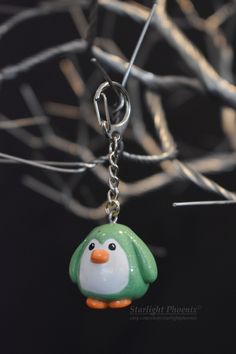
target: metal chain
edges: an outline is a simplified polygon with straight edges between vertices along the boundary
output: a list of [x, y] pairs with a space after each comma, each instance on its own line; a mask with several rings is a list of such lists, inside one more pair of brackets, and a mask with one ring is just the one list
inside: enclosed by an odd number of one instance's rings
[[[119, 182], [118, 173], [119, 169], [118, 164], [119, 155], [123, 149], [122, 140], [122, 135], [127, 126], [129, 119], [131, 110], [131, 106], [129, 96], [126, 90], [122, 85], [118, 83], [113, 81], [112, 83], [118, 91], [124, 104], [124, 109], [123, 113], [119, 118], [119, 122], [114, 123], [110, 117], [109, 108], [107, 97], [104, 92], [109, 88], [109, 82], [105, 80], [98, 88], [94, 96], [94, 102], [95, 110], [99, 124], [102, 127], [105, 134], [109, 140], [109, 152], [108, 156], [109, 164], [109, 190], [107, 194], [107, 201], [105, 209], [107, 215], [110, 223], [116, 223], [117, 221], [120, 210], [119, 193]], [[101, 114], [100, 109], [98, 104], [101, 99], [104, 105], [103, 118]]]
[[118, 172], [119, 170], [118, 164], [119, 154], [120, 150], [119, 147], [121, 140], [121, 136], [117, 133], [113, 133], [110, 138], [109, 149], [109, 153], [108, 157], [110, 165], [109, 166], [109, 186], [110, 188], [107, 194], [108, 201], [107, 201], [106, 205], [106, 209], [105, 209], [109, 219], [110, 224], [111, 223], [116, 223], [117, 221], [120, 210], [120, 203], [118, 199], [119, 197], [119, 188], [118, 190], [119, 184]]

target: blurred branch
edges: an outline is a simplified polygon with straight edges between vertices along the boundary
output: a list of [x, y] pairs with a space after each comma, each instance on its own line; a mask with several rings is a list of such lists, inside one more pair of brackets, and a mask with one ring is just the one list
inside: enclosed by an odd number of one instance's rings
[[[0, 129], [17, 129], [21, 127], [26, 127], [44, 124], [48, 124], [48, 119], [47, 121], [46, 117], [36, 117], [32, 118], [24, 118], [12, 120], [2, 121], [0, 123]], [[4, 116], [2, 116], [3, 120], [4, 118]], [[0, 116], [1, 117], [1, 113]]]
[[[208, 92], [219, 97], [222, 101], [235, 108], [236, 106], [236, 87], [221, 77], [213, 68], [200, 52], [171, 20], [166, 13], [166, 0], [159, 0], [158, 3], [156, 14], [152, 22], [154, 27], [161, 33], [163, 37], [169, 44], [172, 47], [176, 50], [184, 62], [202, 83]], [[122, 15], [125, 15], [139, 22], [144, 22], [147, 18], [149, 10], [132, 4], [115, 1], [115, 0], [111, 3], [107, 0], [101, 0], [100, 4], [110, 10]]]
[[75, 200], [70, 196], [66, 195], [66, 194], [56, 190], [30, 176], [25, 176], [22, 181], [25, 186], [29, 188], [47, 198], [57, 203], [62, 205], [71, 212], [80, 217], [87, 218], [94, 220], [98, 220], [104, 218], [104, 214], [105, 204], [103, 204], [97, 208], [89, 208], [82, 205], [76, 200]]
[[[67, 196], [62, 192], [60, 192], [49, 186], [29, 176], [23, 179], [23, 184], [31, 189], [56, 202], [67, 207], [73, 213], [81, 217], [96, 220], [102, 219], [104, 216], [104, 205], [102, 205], [98, 208], [92, 208], [84, 207], [72, 198], [72, 196]], [[168, 175], [164, 173], [159, 173], [139, 181], [127, 184], [121, 183], [121, 188], [120, 188], [123, 199], [122, 204], [126, 203], [128, 197], [140, 197], [147, 193], [155, 191], [168, 185], [173, 182], [180, 181], [181, 177], [177, 171], [171, 175]], [[186, 163], [191, 168], [202, 173], [211, 174], [220, 173], [236, 167], [236, 154], [226, 155], [221, 154], [189, 162]]]
[[[78, 4], [78, 0], [70, 0], [72, 1], [46, 2], [42, 2], [39, 7], [31, 8], [27, 8], [23, 10], [18, 12], [18, 10], [21, 7], [6, 5], [1, 5], [4, 11], [4, 7], [5, 9], [17, 11], [15, 15], [11, 17], [0, 26], [0, 39], [10, 31], [17, 26], [22, 23], [42, 16], [46, 16], [51, 14], [55, 12], [68, 11], [71, 5]], [[81, 1], [83, 5], [86, 3]]]
[[[0, 70], [0, 83], [7, 80], [11, 80], [15, 78], [20, 74], [30, 70], [36, 66], [54, 58], [62, 54], [66, 54], [72, 52], [83, 52], [86, 48], [86, 42], [82, 40], [74, 40], [76, 41], [69, 42], [65, 44], [56, 46], [43, 51], [15, 65], [9, 66]], [[179, 76], [173, 76], [161, 77], [133, 66], [130, 75], [139, 80], [148, 87], [158, 92], [173, 91], [180, 88], [189, 89], [200, 92], [204, 92], [203, 88], [197, 80]], [[94, 49], [94, 53], [99, 60], [104, 64], [117, 71], [124, 74], [128, 63], [116, 56], [107, 53], [96, 47]]]
[[[95, 57], [105, 68], [123, 76], [128, 66], [126, 55], [113, 39], [114, 25], [116, 21], [116, 15], [125, 16], [141, 24], [147, 19], [149, 9], [136, 3], [104, 0], [86, 2], [80, 1], [65, 0], [44, 3], [35, 8], [27, 9], [14, 15], [0, 26], [0, 38], [21, 23], [39, 17], [62, 11], [68, 12], [81, 38], [43, 50], [16, 64], [8, 66], [0, 70], [0, 83], [17, 78], [21, 74], [58, 57], [60, 69], [76, 98], [78, 106], [60, 102], [48, 102], [43, 106], [30, 84], [21, 85], [20, 92], [32, 117], [12, 120], [0, 114], [0, 127], [32, 149], [34, 159], [25, 159], [0, 152], [1, 164], [13, 162], [18, 164], [22, 163], [54, 172], [46, 175], [50, 179], [52, 186], [29, 176], [24, 178], [24, 184], [40, 194], [64, 206], [78, 216], [100, 221], [104, 216], [104, 203], [96, 208], [83, 205], [75, 199], [74, 193], [81, 180], [80, 174], [90, 169], [98, 182], [107, 185], [107, 170], [103, 165], [107, 160], [107, 156], [102, 156], [103, 140], [100, 129], [95, 120], [91, 97], [102, 79], [95, 69], [90, 73], [83, 72], [74, 53]], [[208, 177], [203, 176], [233, 170], [236, 166], [236, 157], [234, 153], [224, 153], [206, 154], [200, 158], [187, 161], [178, 160], [176, 142], [169, 129], [162, 101], [164, 95], [186, 92], [191, 95], [203, 95], [209, 98], [218, 97], [222, 107], [222, 122], [223, 132], [230, 142], [232, 147], [236, 149], [236, 117], [235, 113], [236, 103], [236, 88], [233, 84], [234, 80], [233, 66], [234, 50], [220, 26], [236, 11], [236, 3], [225, 4], [206, 19], [201, 18], [191, 0], [176, 0], [186, 17], [185, 23], [190, 27], [201, 31], [207, 42], [207, 59], [196, 47], [166, 13], [166, 0], [158, 0], [156, 13], [152, 21], [152, 35], [143, 47], [143, 54], [132, 68], [128, 87], [133, 107], [132, 123], [128, 133], [136, 147], [147, 155], [133, 154], [121, 149], [121, 157], [125, 160], [139, 164], [142, 171], [145, 165], [160, 168], [162, 172], [154, 172], [150, 176], [133, 181], [120, 181], [121, 202], [125, 203], [132, 197], [140, 197], [146, 193], [155, 191], [171, 183], [181, 181], [182, 176], [205, 190], [216, 193], [223, 198], [236, 200], [236, 195], [222, 187]], [[193, 77], [179, 76], [160, 76], [143, 69], [156, 45], [159, 40], [164, 40], [178, 53], [183, 63], [191, 70]], [[72, 141], [56, 128], [49, 115], [70, 119], [70, 124], [75, 128], [76, 138]], [[81, 161], [47, 161], [45, 147], [53, 148], [54, 153], [62, 153]], [[105, 8], [104, 27], [97, 32], [97, 21], [98, 5]], [[144, 118], [144, 105], [141, 99], [144, 87], [145, 93], [145, 103], [151, 114], [151, 122]], [[34, 136], [27, 127], [38, 125], [40, 136]], [[70, 179], [64, 180], [58, 172], [75, 174]], [[88, 22], [86, 16], [87, 12], [90, 13]], [[112, 33], [104, 32], [107, 27]], [[108, 20], [112, 13], [112, 21]]]

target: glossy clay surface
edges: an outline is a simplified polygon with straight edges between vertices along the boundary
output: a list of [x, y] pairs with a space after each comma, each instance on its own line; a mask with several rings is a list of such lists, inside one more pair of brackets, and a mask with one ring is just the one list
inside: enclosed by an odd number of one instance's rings
[[[156, 263], [152, 254], [146, 245], [131, 229], [124, 225], [118, 224], [105, 224], [92, 230], [83, 242], [77, 248], [72, 257], [70, 264], [70, 276], [73, 282], [77, 283], [81, 292], [87, 297], [107, 301], [111, 301], [125, 299], [135, 299], [144, 295], [148, 288], [150, 283], [156, 280], [157, 276], [157, 268]], [[92, 258], [95, 251], [99, 254], [106, 254], [105, 258], [98, 259], [99, 264]], [[100, 253], [96, 250], [102, 251]]]
[[95, 244], [96, 249], [108, 249], [108, 245], [112, 243], [116, 244], [116, 248], [114, 251], [110, 251], [108, 260], [104, 263], [99, 264], [91, 262], [91, 252], [87, 246], [84, 251], [81, 257], [80, 265], [79, 278], [80, 285], [85, 291], [89, 291], [98, 294], [109, 294], [116, 293], [122, 290], [127, 286], [129, 278], [129, 265], [127, 256], [124, 250], [120, 246], [116, 240], [112, 239], [107, 240], [104, 244], [99, 243], [97, 239], [90, 240]]

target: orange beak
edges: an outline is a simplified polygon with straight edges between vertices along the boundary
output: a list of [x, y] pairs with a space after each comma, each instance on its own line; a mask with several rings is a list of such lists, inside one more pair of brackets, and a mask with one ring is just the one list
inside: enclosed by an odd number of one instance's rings
[[95, 249], [91, 254], [91, 261], [94, 263], [99, 263], [97, 264], [105, 263], [107, 262], [109, 258], [109, 254], [108, 251], [107, 251], [103, 249]]

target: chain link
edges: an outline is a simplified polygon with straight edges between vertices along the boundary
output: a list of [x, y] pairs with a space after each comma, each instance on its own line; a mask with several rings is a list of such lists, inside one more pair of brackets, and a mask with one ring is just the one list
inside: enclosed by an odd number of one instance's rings
[[119, 151], [120, 139], [121, 141], [120, 135], [117, 133], [113, 133], [111, 137], [110, 136], [109, 151], [109, 157], [108, 155], [110, 165], [109, 166], [109, 188], [110, 188], [107, 194], [108, 201], [107, 201], [106, 205], [106, 209], [105, 209], [109, 219], [110, 224], [111, 223], [116, 223], [117, 221], [120, 210], [120, 203], [118, 199], [119, 197], [119, 180], [118, 175], [119, 169], [118, 165]]

